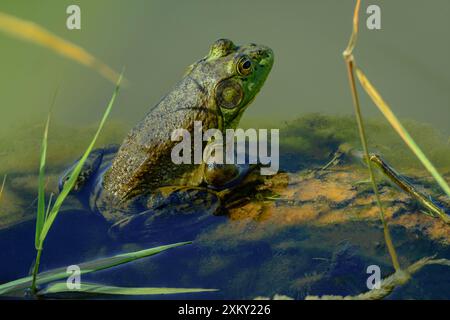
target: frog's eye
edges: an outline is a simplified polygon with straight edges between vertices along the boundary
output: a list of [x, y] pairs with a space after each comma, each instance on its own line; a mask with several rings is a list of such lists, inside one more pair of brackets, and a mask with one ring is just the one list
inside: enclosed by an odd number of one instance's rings
[[240, 84], [234, 80], [228, 79], [222, 81], [217, 85], [215, 93], [216, 103], [219, 107], [230, 109], [234, 108], [240, 104], [243, 98], [244, 93], [242, 88]]
[[253, 64], [251, 59], [247, 56], [241, 56], [238, 60], [236, 66], [238, 74], [242, 76], [246, 76], [250, 74], [252, 71], [252, 66]]

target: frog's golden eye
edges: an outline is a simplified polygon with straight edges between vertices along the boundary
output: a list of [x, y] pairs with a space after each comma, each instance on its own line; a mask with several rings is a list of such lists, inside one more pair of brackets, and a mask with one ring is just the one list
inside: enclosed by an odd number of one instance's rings
[[215, 93], [216, 103], [219, 107], [230, 109], [234, 108], [240, 104], [243, 98], [244, 93], [242, 88], [240, 84], [236, 81], [231, 79], [227, 79], [222, 81], [217, 85]]
[[246, 76], [252, 72], [252, 68], [253, 64], [251, 59], [250, 58], [246, 56], [243, 56], [239, 58], [236, 65], [238, 74], [242, 76]]

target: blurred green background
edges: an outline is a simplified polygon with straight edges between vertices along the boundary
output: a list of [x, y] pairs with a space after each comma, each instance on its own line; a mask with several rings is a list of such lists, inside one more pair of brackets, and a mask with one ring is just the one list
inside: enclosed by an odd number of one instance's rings
[[[54, 0], [0, 0], [0, 10], [18, 17], [36, 22], [62, 37], [83, 47], [118, 71], [125, 67], [130, 86], [122, 90], [112, 116], [130, 126], [140, 119], [181, 76], [188, 65], [206, 54], [211, 43], [218, 38], [227, 37], [238, 43], [257, 42], [272, 47], [276, 55], [275, 66], [263, 90], [245, 115], [243, 122], [262, 121], [276, 126], [280, 123], [311, 111], [339, 114], [347, 114], [353, 111], [341, 52], [348, 42], [354, 0], [251, 1], [233, 0], [222, 1], [200, 0], [181, 1], [115, 0], [76, 1]], [[430, 123], [440, 128], [447, 136], [450, 132], [450, 40], [450, 0], [397, 0], [393, 1], [363, 1], [362, 28], [356, 56], [359, 64], [401, 118], [408, 118]], [[22, 123], [30, 119], [43, 123], [53, 94], [60, 87], [55, 110], [56, 121], [63, 124], [78, 125], [90, 124], [98, 120], [111, 94], [113, 86], [93, 71], [41, 47], [14, 39], [0, 32], [0, 127], [5, 131], [13, 124]], [[365, 28], [365, 9], [370, 4], [379, 4], [382, 10], [382, 31], [370, 31]], [[66, 30], [66, 7], [71, 4], [78, 4], [81, 8], [82, 30]], [[363, 104], [365, 115], [379, 116], [377, 109], [364, 96]]]

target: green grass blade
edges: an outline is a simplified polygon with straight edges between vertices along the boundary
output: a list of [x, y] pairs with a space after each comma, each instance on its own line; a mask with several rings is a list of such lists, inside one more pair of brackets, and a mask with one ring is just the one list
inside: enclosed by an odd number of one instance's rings
[[356, 73], [362, 86], [378, 108], [394, 129], [433, 177], [445, 193], [450, 197], [450, 187], [431, 162], [426, 156], [408, 132], [403, 126], [391, 109], [368, 79], [360, 69], [356, 69]]
[[46, 122], [41, 146], [40, 157], [39, 173], [38, 184], [38, 194], [37, 215], [36, 220], [35, 243], [35, 248], [38, 249], [40, 245], [40, 237], [41, 233], [45, 220], [45, 170], [47, 149], [48, 139], [48, 133], [50, 121], [50, 112]]
[[37, 294], [41, 295], [45, 295], [63, 293], [79, 293], [101, 295], [155, 295], [174, 294], [187, 293], [206, 292], [219, 291], [216, 289], [192, 288], [175, 288], [135, 287], [126, 287], [106, 286], [98, 284], [88, 283], [80, 283], [80, 289], [69, 289], [66, 282], [58, 282], [51, 285]]
[[[85, 274], [107, 269], [157, 254], [173, 248], [189, 244], [192, 242], [180, 242], [182, 243], [177, 243], [143, 250], [119, 255], [113, 257], [105, 258], [83, 263], [78, 265], [80, 268], [81, 274]], [[24, 278], [18, 279], [8, 283], [0, 285], [0, 295], [4, 295], [10, 293], [19, 292], [30, 287], [32, 280], [32, 275]], [[63, 279], [68, 277], [65, 267], [60, 268], [48, 271], [38, 274], [36, 284], [40, 285]]]
[[73, 188], [77, 180], [83, 166], [93, 148], [102, 129], [109, 115], [119, 90], [122, 78], [121, 74], [117, 83], [113, 94], [111, 98], [95, 135], [85, 152], [72, 172], [68, 180], [64, 185], [63, 189], [60, 193], [56, 199], [47, 219], [44, 224], [40, 236], [39, 240], [43, 243], [54, 221], [55, 220], [64, 201], [70, 192]]

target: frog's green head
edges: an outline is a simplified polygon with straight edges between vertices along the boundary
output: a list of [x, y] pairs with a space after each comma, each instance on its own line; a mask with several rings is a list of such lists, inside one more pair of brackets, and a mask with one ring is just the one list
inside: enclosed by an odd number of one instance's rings
[[238, 46], [228, 39], [220, 39], [213, 43], [207, 56], [190, 67], [187, 76], [194, 78], [204, 89], [207, 93], [208, 99], [208, 108], [221, 115], [221, 129], [236, 128], [242, 115], [248, 106], [253, 100], [263, 85], [272, 67], [274, 59], [273, 51], [269, 48], [263, 45], [251, 44], [243, 46]]

